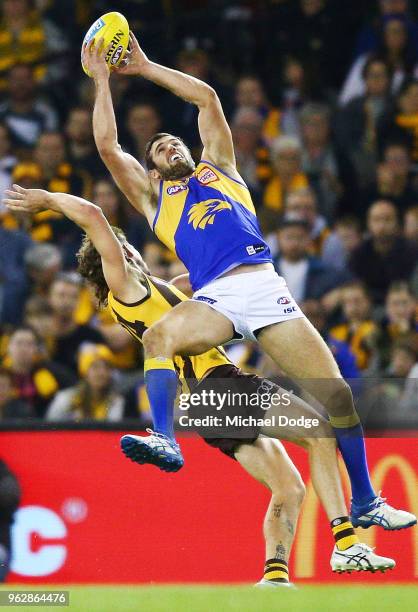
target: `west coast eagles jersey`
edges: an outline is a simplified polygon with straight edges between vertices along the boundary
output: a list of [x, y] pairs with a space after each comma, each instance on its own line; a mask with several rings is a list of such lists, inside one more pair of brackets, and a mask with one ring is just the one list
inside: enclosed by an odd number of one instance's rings
[[[153, 277], [144, 275], [144, 281], [147, 291], [146, 296], [137, 302], [129, 304], [120, 301], [109, 291], [108, 298], [108, 307], [114, 320], [123, 326], [137, 341], [141, 342], [143, 332], [168, 312], [177, 304], [188, 299], [183, 293], [178, 290], [175, 286]], [[215, 367], [231, 363], [221, 348], [214, 348], [198, 356], [185, 357], [175, 356], [174, 361], [180, 379], [201, 380], [209, 370]]]
[[201, 160], [191, 177], [174, 181], [161, 181], [157, 211], [153, 223], [153, 229], [157, 236], [171, 251], [175, 252], [189, 271], [192, 288], [196, 291], [229, 270], [241, 264], [263, 263], [272, 261], [269, 249], [260, 232], [253, 203], [247, 186], [242, 182], [229, 176], [208, 161]]

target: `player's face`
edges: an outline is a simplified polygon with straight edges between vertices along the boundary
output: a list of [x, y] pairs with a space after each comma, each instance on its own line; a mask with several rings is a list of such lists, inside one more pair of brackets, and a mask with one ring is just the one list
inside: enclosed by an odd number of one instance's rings
[[152, 145], [151, 155], [157, 170], [163, 180], [177, 180], [188, 177], [195, 170], [195, 164], [191, 156], [190, 151], [182, 141], [172, 136], [167, 136], [161, 138]]

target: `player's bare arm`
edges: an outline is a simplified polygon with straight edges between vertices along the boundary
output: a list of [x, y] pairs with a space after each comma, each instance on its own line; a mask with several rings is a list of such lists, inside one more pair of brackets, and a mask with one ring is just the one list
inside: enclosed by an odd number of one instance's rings
[[214, 89], [202, 81], [191, 76], [150, 61], [140, 46], [132, 31], [130, 37], [130, 47], [125, 65], [116, 70], [123, 74], [139, 75], [168, 90], [182, 99], [198, 106], [199, 110], [199, 131], [204, 148], [202, 157], [232, 174], [236, 173], [235, 157], [231, 132], [224, 115], [220, 101]]
[[51, 210], [61, 213], [71, 220], [84, 230], [101, 256], [103, 271], [107, 283], [114, 296], [126, 302], [139, 300], [146, 295], [146, 289], [141, 283], [138, 277], [130, 272], [123, 248], [102, 212], [101, 208], [81, 198], [66, 193], [53, 193], [40, 189], [25, 189], [15, 184], [12, 190], [5, 191], [6, 197], [4, 203], [11, 211], [33, 213], [45, 210]]
[[96, 46], [93, 39], [83, 50], [83, 61], [92, 75], [95, 85], [95, 101], [93, 113], [93, 130], [96, 146], [103, 161], [120, 189], [125, 195], [136, 210], [152, 221], [155, 213], [157, 188], [139, 162], [131, 155], [123, 151], [118, 141], [118, 135], [109, 82], [110, 72], [104, 58], [106, 52], [99, 41]]

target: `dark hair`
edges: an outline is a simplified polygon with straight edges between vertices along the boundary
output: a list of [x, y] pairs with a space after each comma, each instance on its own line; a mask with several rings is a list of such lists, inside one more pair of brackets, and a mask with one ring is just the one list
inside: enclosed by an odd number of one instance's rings
[[406, 292], [409, 296], [414, 298], [414, 295], [408, 282], [400, 280], [396, 280], [398, 281], [394, 281], [390, 284], [386, 294], [386, 298], [389, 294], [394, 293]]
[[334, 227], [338, 226], [343, 227], [352, 228], [359, 232], [361, 232], [362, 227], [361, 224], [360, 220], [356, 217], [351, 215], [345, 215], [335, 220]]
[[360, 280], [354, 279], [354, 280], [344, 283], [344, 285], [340, 289], [345, 290], [360, 289], [369, 301], [372, 301], [371, 296], [371, 294], [368, 287], [367, 286], [364, 282]]
[[145, 159], [146, 165], [148, 170], [156, 169], [156, 166], [152, 158], [151, 153], [151, 149], [153, 144], [160, 139], [166, 136], [170, 136], [170, 134], [162, 132], [158, 132], [147, 142], [145, 149]]
[[376, 54], [371, 54], [368, 58], [362, 69], [362, 76], [363, 80], [367, 78], [369, 70], [372, 65], [377, 63], [382, 64], [385, 66], [388, 79], [391, 75], [391, 69], [386, 60], [382, 55]]
[[295, 227], [304, 229], [305, 231], [309, 233], [310, 231], [310, 227], [308, 222], [300, 219], [284, 219], [279, 223], [278, 228], [279, 232], [280, 231], [284, 229]]
[[147, 170], [152, 170], [157, 168], [152, 158], [151, 153], [151, 149], [153, 144], [160, 139], [164, 137], [171, 137], [175, 138], [184, 144], [183, 139], [177, 136], [173, 136], [172, 134], [160, 132], [154, 135], [147, 143], [145, 149], [145, 161]]
[[27, 301], [25, 305], [24, 312], [24, 317], [26, 318], [32, 316], [52, 316], [53, 312], [53, 309], [48, 300], [41, 296], [37, 295], [32, 295]]
[[[106, 305], [109, 288], [105, 279], [103, 272], [101, 257], [88, 235], [85, 235], [83, 239], [82, 244], [76, 256], [78, 263], [78, 273], [89, 282], [94, 289], [95, 293], [100, 305]], [[126, 240], [126, 236], [120, 228], [112, 226], [113, 231], [120, 243]]]

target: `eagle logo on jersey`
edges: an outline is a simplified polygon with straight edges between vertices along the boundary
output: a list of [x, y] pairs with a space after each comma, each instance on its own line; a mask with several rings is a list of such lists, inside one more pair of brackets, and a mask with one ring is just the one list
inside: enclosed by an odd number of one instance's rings
[[188, 223], [192, 223], [195, 230], [198, 228], [203, 230], [209, 224], [213, 224], [215, 219], [216, 214], [223, 210], [232, 210], [232, 206], [230, 203], [216, 199], [211, 199], [206, 201], [200, 202], [193, 205], [188, 213], [189, 220]]

